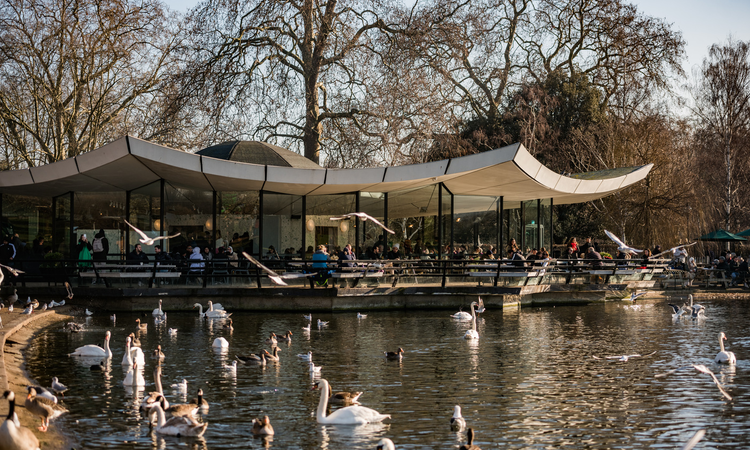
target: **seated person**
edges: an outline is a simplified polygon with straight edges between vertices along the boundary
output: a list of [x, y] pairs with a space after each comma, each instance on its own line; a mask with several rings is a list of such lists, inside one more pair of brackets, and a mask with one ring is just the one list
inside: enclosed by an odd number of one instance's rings
[[329, 260], [329, 256], [326, 251], [326, 247], [323, 245], [319, 245], [316, 251], [312, 255], [311, 261], [313, 261], [312, 266], [313, 271], [317, 273], [313, 276], [309, 277], [311, 289], [314, 289], [316, 283], [323, 286], [327, 284], [329, 274], [327, 262]]

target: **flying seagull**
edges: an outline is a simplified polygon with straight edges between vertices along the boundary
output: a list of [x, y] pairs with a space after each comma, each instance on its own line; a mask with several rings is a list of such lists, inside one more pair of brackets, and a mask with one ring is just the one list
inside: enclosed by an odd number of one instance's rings
[[[636, 354], [628, 355], [608, 356], [603, 359], [619, 360], [617, 361], [627, 362], [630, 358], [643, 357], [648, 357], [653, 355], [657, 352], [655, 350], [654, 352], [644, 355]], [[602, 359], [602, 358], [595, 356], [592, 355], [592, 358], [598, 360]]]
[[636, 299], [642, 296], [647, 294], [647, 291], [641, 292], [642, 293], [637, 293], [634, 291], [633, 290], [630, 297], [625, 297], [624, 300], [628, 300], [634, 303], [635, 303]]
[[688, 247], [697, 244], [697, 241], [695, 242], [674, 247], [662, 252], [651, 256], [654, 258], [658, 257], [665, 254], [674, 252], [679, 249]]
[[125, 220], [123, 221], [130, 226], [135, 232], [141, 236], [139, 240], [140, 243], [151, 246], [154, 245], [155, 241], [160, 240], [170, 239], [176, 237], [180, 235], [180, 233], [170, 236], [160, 236], [152, 238], [148, 237], [145, 233]]
[[369, 220], [386, 231], [391, 234], [395, 234], [395, 231], [388, 228], [379, 221], [371, 216], [365, 213], [361, 212], [357, 212], [353, 213], [349, 213], [339, 217], [331, 217], [330, 220], [343, 220], [348, 219], [355, 216], [358, 217], [363, 221]]
[[[12, 275], [17, 276], [20, 274], [25, 273], [25, 272], [16, 269], [12, 267], [0, 264], [0, 267], [5, 269], [9, 271]], [[0, 272], [0, 283], [1, 285], [4, 279], [4, 273], [1, 269]]]
[[687, 366], [674, 369], [664, 373], [653, 376], [656, 378], [664, 377], [673, 373], [677, 371], [692, 368], [696, 369], [698, 372], [710, 375], [716, 385], [724, 397], [731, 401], [732, 397], [726, 392], [721, 384], [713, 372], [708, 369], [705, 365], [693, 365]]
[[254, 264], [260, 268], [268, 274], [268, 277], [274, 284], [282, 286], [287, 286], [288, 284], [282, 280], [281, 276], [280, 276], [275, 272], [264, 265], [251, 256], [246, 252], [242, 252], [242, 255]]
[[624, 253], [640, 253], [644, 250], [639, 250], [628, 246], [624, 243], [616, 236], [612, 233], [607, 230], [604, 230], [607, 236], [614, 242], [618, 245], [618, 250]]
[[696, 432], [693, 436], [681, 449], [682, 450], [692, 450], [698, 442], [702, 439], [706, 432], [706, 430], [702, 429]]

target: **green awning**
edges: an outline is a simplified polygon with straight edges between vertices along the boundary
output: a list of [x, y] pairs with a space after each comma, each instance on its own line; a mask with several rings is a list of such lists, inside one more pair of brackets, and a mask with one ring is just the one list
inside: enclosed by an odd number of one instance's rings
[[742, 241], [746, 240], [746, 238], [729, 232], [722, 229], [720, 229], [710, 233], [702, 236], [698, 238], [698, 240], [707, 241]]

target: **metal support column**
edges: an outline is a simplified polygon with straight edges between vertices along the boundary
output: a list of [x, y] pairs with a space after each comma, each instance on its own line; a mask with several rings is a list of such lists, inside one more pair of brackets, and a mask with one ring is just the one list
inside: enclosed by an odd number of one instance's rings
[[[356, 259], [360, 259], [360, 234], [358, 225], [361, 225], [357, 217], [353, 217], [353, 225], [355, 228], [354, 232], [355, 238], [354, 248], [353, 251]], [[355, 211], [360, 213], [360, 192], [355, 193]]]
[[537, 217], [536, 221], [537, 227], [537, 248], [541, 250], [542, 244], [542, 235], [541, 212], [541, 199], [537, 199]]

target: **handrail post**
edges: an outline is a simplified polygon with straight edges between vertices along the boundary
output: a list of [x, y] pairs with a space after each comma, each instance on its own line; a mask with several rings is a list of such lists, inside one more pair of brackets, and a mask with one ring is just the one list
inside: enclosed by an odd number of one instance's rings
[[446, 287], [447, 267], [447, 265], [450, 260], [441, 260], [442, 266], [442, 278], [441, 287], [444, 288]]

